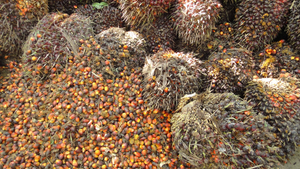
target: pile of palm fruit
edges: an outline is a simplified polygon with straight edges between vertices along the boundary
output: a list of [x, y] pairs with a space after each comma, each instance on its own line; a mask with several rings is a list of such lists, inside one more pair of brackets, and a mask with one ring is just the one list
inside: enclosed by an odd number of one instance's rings
[[0, 27], [3, 33], [0, 34], [0, 59], [8, 73], [0, 76], [0, 168], [99, 168], [103, 169], [122, 168], [261, 168], [274, 168], [287, 162], [294, 154], [300, 143], [300, 54], [299, 49], [300, 33], [298, 29], [300, 13], [298, 0], [168, 0], [12, 0], [0, 0]]

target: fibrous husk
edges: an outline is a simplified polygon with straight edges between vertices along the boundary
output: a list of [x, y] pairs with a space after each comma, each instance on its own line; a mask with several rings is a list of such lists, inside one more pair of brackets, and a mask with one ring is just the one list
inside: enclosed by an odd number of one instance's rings
[[195, 167], [206, 168], [234, 168], [261, 167], [272, 168], [282, 160], [284, 160], [282, 153], [278, 146], [278, 142], [271, 131], [272, 127], [264, 120], [262, 115], [257, 113], [249, 106], [247, 101], [240, 98], [232, 93], [216, 93], [204, 92], [206, 93], [186, 95], [180, 99], [180, 103], [178, 109], [178, 113], [174, 114], [171, 120], [172, 125], [173, 143], [179, 154], [180, 160], [187, 162]]
[[203, 66], [201, 61], [193, 57], [192, 53], [186, 54], [180, 53], [176, 53], [172, 51], [163, 51], [147, 57], [143, 68], [144, 82], [144, 87], [143, 94], [147, 103], [148, 108], [158, 109], [165, 110], [169, 110], [174, 109], [177, 104], [179, 98], [188, 93], [196, 92], [201, 89], [202, 81], [203, 76], [201, 67]]

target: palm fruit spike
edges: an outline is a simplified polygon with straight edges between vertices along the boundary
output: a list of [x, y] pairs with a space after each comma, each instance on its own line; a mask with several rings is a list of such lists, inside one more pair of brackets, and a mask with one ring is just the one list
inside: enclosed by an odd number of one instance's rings
[[235, 18], [236, 22], [235, 26], [237, 30], [236, 39], [241, 45], [250, 50], [260, 50], [266, 44], [271, 42], [277, 35], [285, 23], [287, 19], [286, 19], [289, 8], [291, 4], [289, 0], [263, 0], [265, 1], [257, 0], [243, 0], [239, 5], [237, 9]]
[[120, 10], [117, 8], [109, 6], [104, 6], [103, 8], [99, 9], [97, 9], [91, 5], [80, 5], [75, 11], [75, 12], [83, 15], [89, 17], [92, 21], [92, 23], [95, 34], [99, 34], [101, 32], [110, 28], [111, 27], [123, 27], [122, 15]]
[[21, 47], [26, 38], [30, 32], [29, 32], [36, 24], [40, 18], [41, 18], [48, 12], [47, 1], [43, 0], [35, 1], [36, 0], [22, 1], [11, 0], [13, 1], [0, 0], [0, 18], [1, 22], [0, 24], [0, 28], [2, 32], [0, 36], [0, 51], [8, 54], [18, 56], [21, 52]]
[[299, 17], [300, 19], [300, 1], [294, 0], [291, 7], [291, 14], [290, 14], [287, 26], [287, 32], [289, 36], [289, 41], [294, 49], [300, 54], [300, 31], [299, 33], [300, 22]]
[[167, 13], [167, 10], [170, 8], [171, 4], [174, 0], [163, 0], [159, 1], [155, 0], [151, 0], [147, 1], [143, 0], [119, 0], [120, 6], [121, 9], [123, 14], [122, 16], [127, 24], [136, 26], [149, 24], [150, 23], [154, 21], [158, 16], [164, 13]]
[[262, 115], [257, 113], [249, 106], [247, 101], [240, 98], [232, 93], [215, 93], [205, 92], [200, 94], [194, 94], [186, 95], [180, 99], [180, 107], [177, 108], [178, 113], [174, 114], [171, 120], [172, 125], [171, 128], [175, 150], [178, 151], [180, 160], [190, 163], [193, 167], [200, 168], [245, 168], [259, 166], [266, 168], [274, 168], [284, 157], [280, 156], [281, 150], [277, 145], [279, 141], [274, 137], [271, 131], [272, 127], [264, 120]]
[[147, 107], [153, 109], [166, 110], [170, 110], [174, 109], [177, 104], [179, 98], [185, 94], [198, 91], [201, 84], [202, 76], [201, 71], [202, 62], [194, 57], [190, 54], [176, 53], [172, 51], [163, 51], [146, 58], [145, 66], [143, 67], [144, 83], [144, 87], [143, 94], [147, 103]]
[[146, 51], [146, 45], [145, 41], [140, 34], [134, 31], [126, 31], [122, 28], [111, 27], [110, 29], [103, 31], [95, 37], [96, 40], [101, 48], [97, 51], [100, 55], [99, 61], [101, 61], [104, 66], [102, 70], [108, 74], [104, 75], [108, 75], [119, 76], [123, 69], [127, 69], [125, 72], [138, 67], [142, 68], [144, 66]]
[[49, 10], [51, 12], [60, 12], [69, 14], [73, 13], [76, 8], [80, 5], [82, 5], [93, 2], [93, 0], [48, 0]]
[[272, 43], [271, 45], [266, 45], [265, 49], [264, 49], [256, 55], [255, 59], [256, 63], [256, 68], [255, 66], [257, 76], [260, 77], [269, 78], [271, 77], [276, 78], [278, 77], [280, 73], [284, 73], [287, 72], [293, 74], [299, 78], [300, 76], [300, 56], [297, 54], [293, 52], [293, 51], [284, 40], [280, 40], [280, 41]]
[[93, 35], [93, 29], [92, 31], [91, 21], [87, 18], [81, 15], [75, 13], [70, 16], [67, 14], [56, 13], [52, 13], [47, 15], [41, 20], [39, 22], [29, 35], [27, 40], [23, 48], [23, 53], [22, 60], [25, 65], [25, 71], [29, 73], [33, 76], [38, 76], [43, 79], [44, 78], [48, 78], [50, 72], [62, 71], [65, 67], [68, 60], [72, 53], [78, 58], [78, 50], [79, 40], [87, 38]]
[[286, 74], [281, 74], [280, 78], [266, 78], [256, 79], [251, 82], [248, 86], [245, 94], [245, 98], [250, 101], [249, 104], [253, 107], [255, 111], [264, 115], [266, 121], [275, 129], [271, 132], [274, 132], [277, 139], [281, 140], [279, 145], [282, 149], [286, 155], [293, 155], [295, 149], [300, 143], [300, 136], [299, 138], [300, 130], [300, 113], [299, 115], [300, 109], [300, 88], [299, 90], [300, 85], [299, 80], [290, 76], [287, 72]]
[[244, 90], [248, 82], [252, 80], [253, 76], [254, 61], [252, 57], [252, 53], [244, 48], [230, 48], [228, 49], [224, 48], [223, 51], [213, 53], [205, 63], [207, 77], [208, 79], [204, 86], [209, 87], [211, 84], [211, 90], [216, 93], [231, 92], [240, 92]]
[[192, 44], [200, 44], [208, 38], [211, 34], [212, 30], [215, 26], [215, 22], [216, 22], [221, 5], [217, 0], [178, 0], [176, 10], [173, 15], [175, 21], [174, 26], [175, 26], [175, 30], [179, 36], [185, 42]]
[[148, 43], [147, 43], [150, 53], [155, 53], [159, 51], [165, 50], [170, 50], [174, 47], [174, 43], [176, 36], [173, 29], [173, 24], [168, 15], [163, 15], [158, 18], [152, 23], [148, 25], [148, 29], [141, 27], [134, 28], [134, 26], [132, 29], [137, 31], [141, 33], [144, 36]]

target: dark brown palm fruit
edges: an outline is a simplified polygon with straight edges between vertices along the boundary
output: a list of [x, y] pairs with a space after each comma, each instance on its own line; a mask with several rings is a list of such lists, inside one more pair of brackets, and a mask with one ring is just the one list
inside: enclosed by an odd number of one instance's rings
[[254, 67], [254, 60], [251, 52], [243, 48], [227, 48], [229, 49], [224, 48], [221, 52], [214, 52], [205, 63], [207, 77], [207, 81], [206, 81], [204, 86], [211, 87], [212, 91], [217, 93], [232, 92], [238, 93], [244, 90], [248, 82], [252, 80], [254, 73], [253, 69]]
[[193, 52], [197, 58], [206, 59], [208, 58], [211, 53], [217, 51], [221, 51], [225, 48], [230, 48], [236, 44], [233, 39], [234, 35], [234, 29], [232, 28], [232, 24], [225, 22], [225, 23], [217, 25], [212, 31], [212, 32], [211, 36], [207, 39], [206, 39], [204, 43], [200, 45], [193, 45], [185, 43], [181, 41], [178, 43], [176, 43], [176, 47], [178, 51], [189, 52]]
[[48, 0], [49, 10], [51, 12], [60, 12], [69, 14], [73, 13], [76, 8], [80, 5], [82, 5], [94, 2], [95, 0]]
[[158, 17], [162, 14], [167, 13], [168, 9], [170, 8], [171, 4], [175, 0], [159, 0], [161, 1], [153, 0], [147, 0], [149, 1], [141, 0], [119, 0], [120, 6], [121, 11], [122, 9], [122, 16], [125, 21], [128, 25], [132, 25], [137, 26], [142, 25], [146, 25], [152, 22]]
[[296, 0], [295, 0], [292, 2], [291, 11], [288, 22], [287, 27], [287, 32], [289, 36], [289, 41], [293, 48], [294, 49], [300, 54], [300, 34], [299, 30], [300, 24], [299, 17], [300, 19], [300, 2]]
[[30, 0], [25, 2], [23, 1], [11, 0], [13, 1], [4, 0], [0, 0], [0, 21], [1, 19], [0, 27], [1, 31], [0, 40], [0, 51], [11, 55], [18, 56], [21, 52], [21, 47], [26, 38], [30, 32], [31, 29], [35, 26], [39, 19], [41, 19], [48, 11], [47, 5], [47, 1], [43, 0], [35, 1]]
[[300, 98], [299, 80], [295, 78], [291, 77], [291, 75], [287, 73], [288, 74], [283, 74], [278, 78], [262, 78], [253, 80], [246, 88], [245, 99], [249, 100], [249, 104], [252, 106], [255, 111], [264, 115], [266, 120], [274, 129], [272, 131], [276, 137], [280, 141], [278, 146], [283, 150], [286, 156], [293, 155], [296, 147], [300, 144], [300, 125], [299, 127], [300, 119], [300, 114], [299, 116], [300, 108]]
[[147, 41], [147, 46], [150, 53], [155, 53], [159, 51], [166, 50], [164, 51], [171, 50], [174, 48], [174, 47], [176, 35], [173, 29], [173, 21], [169, 19], [169, 15], [162, 15], [151, 23], [146, 26], [142, 26], [135, 28], [133, 27], [132, 29], [137, 31], [141, 33], [145, 38]]
[[265, 1], [257, 0], [243, 0], [239, 5], [236, 11], [236, 17], [235, 15], [236, 24], [235, 26], [237, 30], [236, 35], [236, 40], [243, 46], [249, 50], [259, 50], [263, 48], [266, 44], [271, 42], [275, 38], [286, 22], [287, 18], [288, 11], [291, 4], [289, 0], [263, 0]]
[[172, 51], [164, 51], [153, 54], [151, 57], [147, 56], [143, 70], [144, 79], [143, 86], [144, 86], [143, 93], [148, 108], [152, 109], [167, 110], [173, 110], [177, 104], [179, 98], [188, 93], [192, 93], [200, 90], [200, 88], [202, 77], [201, 71], [202, 63], [199, 59], [194, 58], [192, 54], [176, 53]]
[[173, 18], [175, 21], [174, 26], [175, 30], [180, 38], [182, 38], [184, 42], [192, 44], [202, 44], [211, 34], [214, 27], [218, 17], [218, 13], [222, 5], [216, 0], [178, 0], [176, 5], [176, 9], [173, 14]]
[[300, 56], [294, 52], [293, 53], [293, 49], [283, 40], [280, 40], [280, 41], [272, 43], [271, 45], [266, 45], [265, 49], [264, 49], [256, 54], [256, 65], [255, 69], [258, 77], [270, 78], [271, 77], [275, 78], [279, 77], [279, 74], [287, 72], [292, 74], [296, 76], [298, 79], [300, 76]]
[[42, 18], [36, 26], [31, 32], [23, 48], [23, 52], [22, 61], [28, 72], [33, 76], [38, 76], [43, 79], [43, 78], [47, 78], [51, 71], [52, 72], [62, 71], [72, 54], [78, 57], [78, 48], [80, 44], [79, 40], [84, 39], [88, 37], [93, 36], [93, 32], [91, 22], [88, 18], [78, 14], [72, 14], [70, 17], [68, 14], [56, 13], [46, 15], [43, 19]]
[[75, 11], [75, 12], [83, 15], [89, 17], [92, 21], [92, 23], [95, 34], [99, 34], [99, 33], [112, 27], [123, 27], [122, 15], [121, 11], [117, 8], [109, 6], [104, 6], [103, 8], [99, 9], [94, 8], [92, 5], [80, 5]]
[[249, 106], [247, 101], [242, 99], [232, 93], [215, 93], [205, 92], [200, 94], [192, 94], [186, 95], [180, 99], [179, 105], [177, 109], [178, 113], [174, 114], [171, 120], [172, 125], [171, 128], [175, 150], [178, 151], [180, 160], [190, 163], [193, 167], [202, 168], [246, 168], [256, 166], [260, 166], [264, 168], [273, 168], [279, 164], [279, 161], [284, 158], [280, 149], [277, 145], [280, 141], [276, 139], [271, 131], [272, 127], [264, 120], [262, 115], [257, 113]]
[[[109, 29], [101, 32], [100, 34], [96, 35], [95, 39], [96, 43], [91, 46], [86, 46], [92, 49], [91, 54], [98, 56], [96, 60], [103, 65], [96, 69], [101, 69], [102, 73], [112, 78], [111, 76], [119, 76], [124, 69], [129, 72], [132, 68], [143, 67], [144, 65], [146, 53], [146, 45], [145, 41], [140, 34], [134, 31], [126, 31], [121, 28], [113, 27]], [[84, 53], [88, 53], [89, 49]]]

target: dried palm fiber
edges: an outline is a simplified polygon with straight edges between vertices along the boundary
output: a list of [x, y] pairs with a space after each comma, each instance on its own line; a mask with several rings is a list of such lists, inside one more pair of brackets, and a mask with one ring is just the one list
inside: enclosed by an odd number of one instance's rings
[[23, 52], [22, 61], [24, 64], [26, 70], [24, 71], [34, 76], [39, 76], [41, 79], [48, 78], [50, 72], [63, 71], [69, 58], [73, 52], [75, 56], [78, 57], [78, 47], [81, 43], [79, 41], [94, 35], [93, 32], [90, 20], [82, 15], [76, 14], [71, 15], [59, 13], [53, 13], [45, 16], [39, 22], [31, 32], [26, 41], [23, 48]]
[[95, 37], [96, 40], [101, 47], [100, 51], [95, 51], [102, 55], [100, 56], [106, 59], [102, 60], [99, 60], [103, 66], [103, 71], [107, 73], [105, 75], [119, 76], [122, 71], [125, 69], [127, 70], [122, 73], [129, 71], [133, 68], [137, 68], [138, 67], [142, 68], [144, 65], [146, 53], [146, 45], [145, 41], [139, 33], [134, 31], [126, 31], [122, 28], [111, 27], [110, 29], [103, 31]]
[[253, 70], [254, 66], [254, 62], [252, 52], [247, 50], [244, 48], [224, 48], [223, 50], [216, 52], [212, 53], [209, 60], [205, 61], [206, 72], [208, 80], [205, 82], [204, 86], [211, 86], [211, 90], [216, 93], [231, 92], [237, 93], [244, 90], [248, 82], [252, 80], [254, 71]]
[[153, 109], [166, 110], [174, 110], [179, 98], [188, 93], [195, 92], [201, 89], [203, 77], [202, 71], [203, 63], [199, 60], [193, 57], [191, 53], [186, 54], [180, 53], [176, 53], [172, 51], [162, 51], [147, 57], [143, 68], [144, 82], [143, 81], [144, 88], [143, 93], [146, 102], [147, 108]]
[[290, 14], [287, 26], [287, 32], [289, 36], [289, 42], [295, 51], [299, 54], [300, 54], [300, 34], [299, 30], [300, 24], [300, 1], [296, 0], [295, 0], [292, 2], [291, 9], [291, 14]]
[[78, 7], [75, 11], [75, 12], [85, 16], [90, 17], [93, 27], [95, 34], [99, 34], [99, 33], [112, 27], [123, 27], [124, 25], [123, 23], [121, 10], [117, 8], [109, 6], [104, 6], [103, 8], [99, 9], [97, 9], [91, 5], [85, 4], [87, 5], [83, 5], [79, 6]]
[[10, 0], [12, 1], [4, 0], [0, 0], [0, 21], [1, 19], [0, 28], [1, 32], [0, 37], [0, 52], [2, 52], [19, 57], [18, 55], [21, 53], [21, 47], [24, 42], [30, 31], [42, 17], [48, 13], [48, 9], [47, 0], [37, 0], [39, 1], [33, 0], [24, 1]]
[[279, 77], [279, 74], [287, 72], [292, 74], [296, 76], [298, 79], [300, 76], [300, 55], [294, 52], [292, 48], [283, 40], [280, 40], [280, 41], [269, 44], [261, 51], [256, 54], [255, 55], [255, 62], [256, 66], [255, 67], [256, 73], [258, 77], [269, 78], [275, 78]]
[[300, 130], [300, 114], [300, 83], [298, 79], [290, 76], [287, 72], [286, 74], [282, 74], [277, 78], [265, 78], [255, 79], [248, 85], [246, 89], [245, 98], [250, 101], [250, 104], [256, 112], [263, 114], [265, 116], [265, 120], [275, 129], [272, 131], [278, 140], [280, 140], [280, 144], [278, 145], [283, 151], [285, 156], [292, 155], [294, 154], [295, 148], [299, 145], [300, 141], [300, 136], [299, 138]]
[[151, 53], [157, 53], [155, 52], [166, 50], [164, 51], [171, 50], [174, 48], [176, 36], [174, 31], [173, 28], [173, 21], [169, 19], [169, 15], [163, 15], [161, 16], [160, 16], [151, 23], [146, 26], [132, 27], [131, 29], [137, 31], [142, 34], [147, 41], [147, 46], [150, 54]]
[[236, 24], [235, 26], [237, 30], [236, 35], [236, 39], [241, 45], [249, 50], [256, 50], [254, 51], [260, 50], [267, 44], [271, 42], [277, 35], [282, 28], [286, 23], [289, 9], [291, 4], [289, 0], [243, 0], [238, 6], [235, 18]]
[[175, 150], [179, 152], [179, 159], [192, 165], [199, 168], [239, 168], [256, 167], [271, 168], [276, 166], [284, 158], [277, 154], [281, 154], [281, 149], [277, 146], [278, 142], [271, 131], [272, 127], [264, 120], [262, 115], [257, 113], [249, 106], [247, 101], [240, 98], [232, 93], [215, 93], [206, 92], [199, 94], [195, 94], [186, 95], [180, 99], [179, 105], [177, 109], [178, 113], [174, 114], [171, 120], [172, 125], [171, 128]]
[[191, 44], [197, 44], [195, 45], [202, 44], [211, 34], [212, 30], [215, 26], [215, 22], [216, 22], [218, 17], [218, 13], [222, 5], [216, 0], [178, 0], [176, 4], [176, 9], [173, 14], [173, 18], [175, 21], [174, 26], [179, 38], [182, 38], [184, 42]]

